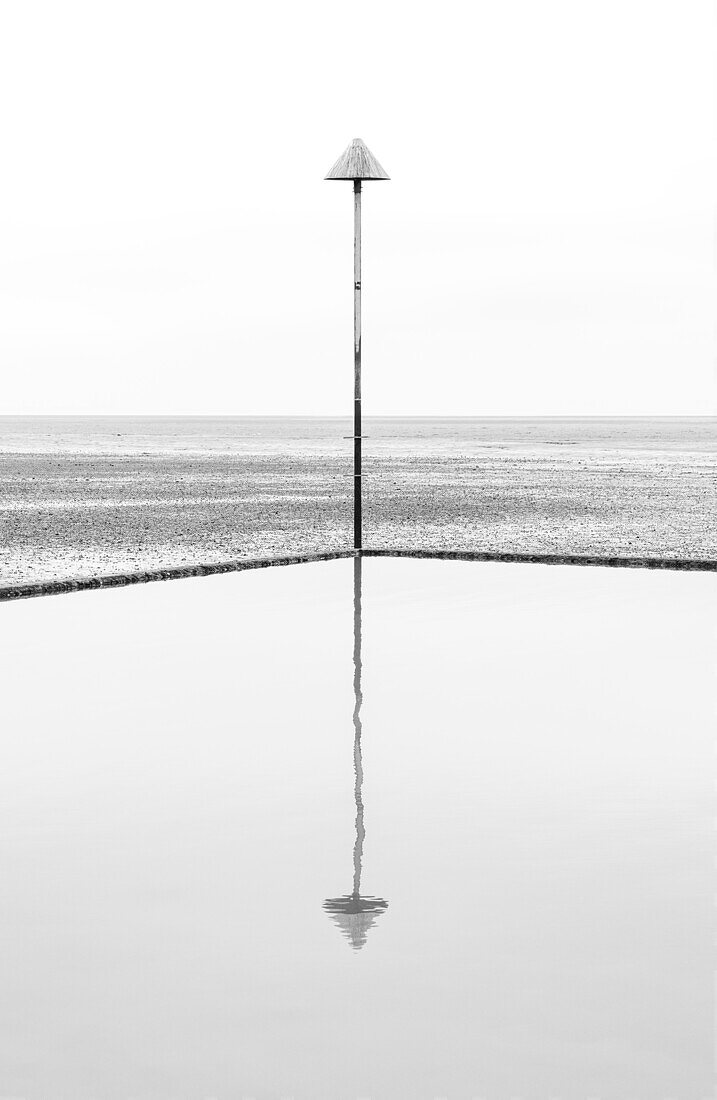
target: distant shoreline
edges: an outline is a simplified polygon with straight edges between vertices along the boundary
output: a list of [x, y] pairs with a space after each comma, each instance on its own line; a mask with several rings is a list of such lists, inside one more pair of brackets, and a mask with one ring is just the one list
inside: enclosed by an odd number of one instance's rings
[[[488, 414], [365, 414], [363, 420], [398, 421], [497, 421], [505, 422], [518, 421], [589, 421], [668, 421], [672, 422], [693, 421], [717, 421], [717, 414], [603, 414], [599, 415], [579, 414], [534, 414], [528, 415]], [[180, 420], [203, 421], [221, 420], [242, 421], [259, 420], [288, 421], [333, 421], [350, 420], [350, 413], [322, 414], [227, 414], [223, 413], [201, 414], [163, 413], [152, 414], [144, 413], [55, 413], [51, 414], [1, 413], [0, 421], [67, 420]]]

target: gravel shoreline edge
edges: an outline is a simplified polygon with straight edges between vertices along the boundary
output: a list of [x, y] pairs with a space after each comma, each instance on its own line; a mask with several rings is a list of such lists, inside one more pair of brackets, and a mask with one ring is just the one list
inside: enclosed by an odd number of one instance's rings
[[[342, 550], [290, 555], [271, 556], [255, 559], [237, 559], [222, 562], [170, 567], [102, 576], [66, 579], [0, 587], [0, 602], [82, 591], [127, 586], [153, 582], [214, 575], [256, 569], [350, 558], [357, 556], [354, 550]], [[365, 548], [360, 553], [360, 557], [384, 557], [531, 564], [717, 572], [717, 560], [579, 555], [467, 551], [439, 551]]]
[[550, 554], [523, 552], [476, 551], [442, 551], [399, 549], [365, 549], [361, 555], [365, 557], [389, 557], [452, 560], [522, 564], [567, 565], [618, 568], [637, 568], [688, 571], [717, 571], [717, 560], [684, 558], [583, 555], [562, 553]]

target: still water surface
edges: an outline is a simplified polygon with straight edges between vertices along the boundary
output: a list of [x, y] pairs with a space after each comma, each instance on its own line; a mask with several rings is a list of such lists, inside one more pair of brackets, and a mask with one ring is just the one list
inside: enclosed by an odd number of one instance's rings
[[[0, 454], [66, 455], [71, 454], [134, 455], [161, 455], [316, 456], [345, 457], [349, 452], [351, 419], [338, 417], [264, 417], [0, 416]], [[488, 451], [548, 450], [564, 447], [602, 451], [714, 453], [717, 448], [717, 417], [537, 417], [531, 418], [471, 417], [365, 417], [367, 454], [451, 457]]]
[[28, 1097], [339, 1100], [621, 1098], [700, 1100], [713, 1096], [714, 974], [714, 723], [717, 581], [713, 575], [551, 567], [368, 559], [358, 579], [349, 560], [22, 602], [0, 608], [4, 735], [0, 790], [3, 931], [0, 940], [0, 1095]]

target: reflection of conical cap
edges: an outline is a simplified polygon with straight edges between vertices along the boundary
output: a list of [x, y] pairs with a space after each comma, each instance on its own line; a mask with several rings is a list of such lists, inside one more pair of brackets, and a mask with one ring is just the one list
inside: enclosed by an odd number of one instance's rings
[[355, 138], [330, 170], [324, 179], [331, 180], [386, 180], [390, 178], [376, 159], [360, 138]]
[[365, 897], [354, 895], [349, 895], [340, 898], [328, 899], [324, 904], [323, 908], [329, 914], [356, 951], [362, 948], [366, 942], [367, 932], [373, 925], [377, 917], [388, 907], [388, 903], [382, 899], [374, 897]]

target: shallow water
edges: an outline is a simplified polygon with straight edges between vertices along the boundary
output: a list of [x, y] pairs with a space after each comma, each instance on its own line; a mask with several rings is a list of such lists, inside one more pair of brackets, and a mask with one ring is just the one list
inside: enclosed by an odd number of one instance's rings
[[21, 602], [1, 607], [0, 649], [4, 726], [0, 805], [3, 858], [3, 934], [0, 940], [0, 1095], [67, 1098], [176, 1097], [411, 1100], [582, 1097], [700, 1100], [713, 1095], [714, 980], [714, 715], [717, 579], [709, 574], [369, 559], [362, 563], [360, 643], [356, 628], [354, 562], [340, 561]]
[[[69, 417], [0, 416], [0, 453], [158, 455], [163, 454], [289, 456], [327, 455], [338, 457], [351, 454], [351, 421], [341, 417]], [[439, 457], [478, 454], [485, 449], [521, 449], [573, 447], [601, 450], [655, 451], [701, 453], [717, 451], [717, 417], [539, 417], [535, 418], [465, 417], [369, 417], [364, 417], [367, 456], [388, 454]]]

